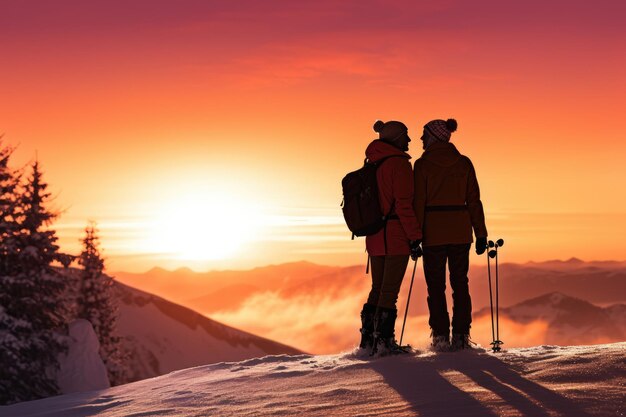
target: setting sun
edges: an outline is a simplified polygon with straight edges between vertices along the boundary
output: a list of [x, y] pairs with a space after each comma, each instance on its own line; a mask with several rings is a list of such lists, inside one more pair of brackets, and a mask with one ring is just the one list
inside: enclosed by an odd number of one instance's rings
[[178, 260], [203, 261], [224, 259], [236, 253], [242, 245], [257, 236], [262, 226], [262, 220], [257, 210], [250, 209], [250, 203], [222, 193], [207, 193], [196, 195], [192, 194], [177, 196], [159, 206], [153, 220], [147, 223], [146, 238], [142, 248], [149, 252], [165, 254]]

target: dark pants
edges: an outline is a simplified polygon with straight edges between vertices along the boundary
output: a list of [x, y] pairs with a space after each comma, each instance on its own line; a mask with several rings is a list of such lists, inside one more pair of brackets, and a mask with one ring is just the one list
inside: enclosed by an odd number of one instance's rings
[[408, 262], [409, 255], [389, 255], [385, 256], [370, 256], [371, 266], [372, 286], [367, 303], [376, 306], [384, 308], [395, 309], [398, 296]]
[[453, 308], [452, 333], [469, 334], [471, 319], [471, 301], [468, 284], [469, 256], [470, 244], [451, 244], [449, 245], [427, 246], [423, 248], [423, 256], [424, 272], [428, 290], [428, 304], [430, 315], [429, 324], [434, 336], [449, 336], [450, 322], [448, 313], [445, 293], [446, 287], [446, 261], [450, 272], [450, 284], [452, 288]]

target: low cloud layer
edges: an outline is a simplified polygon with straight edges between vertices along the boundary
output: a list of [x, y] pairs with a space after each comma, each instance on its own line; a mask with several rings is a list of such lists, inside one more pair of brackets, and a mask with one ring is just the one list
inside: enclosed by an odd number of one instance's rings
[[[238, 311], [220, 312], [212, 314], [212, 318], [236, 327], [295, 347], [310, 353], [321, 354], [329, 354], [354, 349], [359, 342], [360, 310], [363, 302], [361, 294], [334, 300], [329, 297], [309, 297], [301, 295], [286, 299], [273, 291], [251, 296]], [[520, 323], [504, 317], [500, 317], [500, 339], [505, 342], [504, 348], [535, 346], [549, 344], [567, 344], [565, 339], [558, 334], [550, 333], [548, 321], [543, 320], [535, 320], [528, 323]], [[427, 315], [408, 316], [402, 343], [408, 343], [418, 349], [426, 349], [429, 343], [430, 333]], [[489, 315], [475, 318], [472, 325], [471, 336], [473, 341], [488, 349], [492, 340], [491, 320]], [[396, 325], [396, 339], [400, 338], [404, 312], [401, 307]], [[612, 341], [608, 336], [604, 339], [593, 338], [585, 343], [592, 344]]]

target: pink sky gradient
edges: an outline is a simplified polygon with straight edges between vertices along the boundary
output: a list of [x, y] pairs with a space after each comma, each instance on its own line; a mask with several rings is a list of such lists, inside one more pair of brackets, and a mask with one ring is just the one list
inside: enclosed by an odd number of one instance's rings
[[4, 1], [0, 3], [0, 51], [4, 63], [0, 69], [0, 129], [9, 143], [19, 145], [14, 162], [21, 166], [38, 154], [57, 198], [55, 204], [66, 211], [57, 224], [64, 248], [76, 251], [79, 233], [89, 218], [99, 222], [112, 269], [145, 270], [156, 264], [170, 268], [185, 263], [138, 249], [133, 240], [145, 237], [145, 219], [164, 205], [180, 198], [181, 184], [191, 184], [188, 191], [209, 193], [219, 205], [221, 192], [238, 202], [251, 201], [264, 217], [264, 231], [242, 244], [237, 256], [217, 261], [193, 263], [199, 269], [243, 267], [300, 259], [339, 264], [361, 263], [363, 244], [352, 242], [341, 227], [340, 180], [347, 171], [358, 168], [375, 119], [406, 121], [413, 138], [411, 155], [420, 157], [420, 129], [429, 119], [455, 117], [460, 125], [452, 140], [476, 165], [492, 236], [508, 238], [510, 261], [540, 260], [549, 258], [624, 259], [626, 227], [626, 136], [621, 126], [626, 98], [626, 5], [619, 1], [506, 3], [493, 1], [394, 2], [194, 1], [143, 1]]

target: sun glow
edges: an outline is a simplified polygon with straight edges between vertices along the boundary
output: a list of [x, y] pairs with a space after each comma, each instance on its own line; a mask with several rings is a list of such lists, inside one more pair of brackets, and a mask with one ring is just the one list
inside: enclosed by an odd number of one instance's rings
[[177, 260], [200, 261], [222, 260], [233, 255], [247, 243], [255, 239], [263, 227], [263, 219], [259, 209], [250, 203], [222, 193], [203, 193], [199, 195], [184, 195], [161, 205], [153, 220], [149, 224], [148, 234], [144, 247], [149, 252], [164, 254]]

